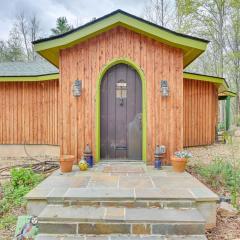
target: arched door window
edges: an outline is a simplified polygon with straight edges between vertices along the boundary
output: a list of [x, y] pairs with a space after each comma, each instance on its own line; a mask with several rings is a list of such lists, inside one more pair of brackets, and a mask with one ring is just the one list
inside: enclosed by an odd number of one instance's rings
[[123, 99], [126, 98], [127, 98], [127, 83], [126, 81], [121, 79], [122, 80], [119, 80], [116, 84], [116, 98], [120, 99], [120, 105], [123, 105]]

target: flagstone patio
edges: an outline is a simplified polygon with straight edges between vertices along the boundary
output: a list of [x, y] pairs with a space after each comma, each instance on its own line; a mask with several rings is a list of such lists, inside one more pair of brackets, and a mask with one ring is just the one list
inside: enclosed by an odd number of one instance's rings
[[[74, 223], [78, 224], [75, 230], [75, 225], [70, 229], [66, 229], [59, 233], [74, 234], [77, 230], [77, 234], [99, 234], [112, 233], [103, 228], [103, 224], [122, 223], [127, 223], [123, 226], [118, 226], [116, 232], [133, 234], [134, 224], [145, 224], [149, 223], [151, 230], [147, 231], [148, 234], [179, 234], [183, 231], [189, 234], [199, 234], [203, 232], [205, 227], [209, 228], [214, 226], [216, 222], [216, 203], [218, 196], [187, 172], [181, 173], [176, 173], [172, 171], [171, 167], [164, 167], [160, 170], [155, 169], [142, 163], [111, 163], [105, 162], [97, 165], [85, 172], [80, 172], [76, 165], [71, 173], [62, 174], [59, 170], [55, 172], [41, 183], [26, 196], [28, 203], [27, 208], [29, 214], [38, 215], [44, 233], [52, 233], [57, 228], [49, 228], [49, 223], [53, 222], [64, 223]], [[92, 224], [98, 222], [102, 224], [100, 227], [93, 228], [87, 225], [88, 222]], [[182, 224], [179, 233], [177, 229], [172, 230], [173, 224]], [[159, 228], [160, 224], [164, 224], [164, 227]], [[170, 223], [171, 227], [167, 226], [166, 223]], [[139, 231], [144, 233], [146, 229]], [[198, 227], [194, 229], [193, 225]]]

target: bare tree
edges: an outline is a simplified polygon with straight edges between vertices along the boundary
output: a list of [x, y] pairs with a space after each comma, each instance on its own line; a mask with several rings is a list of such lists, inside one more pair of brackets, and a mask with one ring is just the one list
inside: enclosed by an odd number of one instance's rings
[[22, 40], [23, 45], [25, 52], [27, 60], [28, 61], [36, 60], [37, 56], [33, 48], [32, 41], [33, 41], [40, 37], [40, 23], [36, 15], [32, 15], [31, 17], [27, 17], [25, 13], [23, 12], [20, 13], [20, 14], [16, 16], [16, 20], [14, 26], [19, 35]]
[[9, 38], [6, 43], [5, 60], [6, 61], [23, 61], [25, 57], [21, 39], [19, 35], [19, 33], [15, 27], [12, 27], [14, 28], [10, 31]]
[[[40, 25], [39, 21], [36, 16], [37, 15], [34, 15], [30, 18], [29, 23], [29, 27], [28, 25], [30, 37], [31, 42], [35, 41], [35, 40], [41, 36], [39, 36], [40, 34]], [[35, 51], [34, 50], [33, 44], [31, 44], [31, 50], [32, 60], [36, 60], [37, 56]]]
[[145, 6], [143, 16], [148, 20], [152, 22], [160, 25], [164, 27], [167, 27], [170, 23], [173, 18], [172, 19], [174, 10], [173, 12], [174, 7], [172, 6], [173, 4], [173, 2], [168, 0], [150, 0], [148, 4]]
[[236, 1], [235, 5], [233, 0], [232, 4], [233, 4], [231, 9], [230, 16], [228, 23], [228, 29], [227, 40], [228, 50], [227, 59], [229, 63], [228, 64], [228, 72], [229, 78], [233, 81], [229, 82], [231, 83], [231, 87], [236, 91], [238, 95], [237, 95], [235, 103], [235, 113], [238, 114], [240, 113], [240, 3]]
[[29, 42], [28, 36], [29, 32], [28, 27], [28, 22], [26, 16], [24, 12], [21, 12], [17, 17], [16, 27], [19, 32], [21, 35], [23, 39], [24, 46], [27, 57], [27, 60], [30, 61], [30, 57]]

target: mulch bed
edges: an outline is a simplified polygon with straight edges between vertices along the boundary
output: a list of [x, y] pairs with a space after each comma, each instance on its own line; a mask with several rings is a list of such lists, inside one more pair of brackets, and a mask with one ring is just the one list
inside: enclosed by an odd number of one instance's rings
[[[15, 233], [16, 225], [16, 223], [12, 225], [10, 225], [5, 229], [1, 229], [0, 232], [0, 239], [3, 240], [8, 240], [12, 239]], [[11, 209], [12, 210], [8, 213], [13, 215], [15, 216], [26, 215], [26, 208], [24, 207], [18, 207]]]
[[225, 217], [221, 217], [218, 213], [217, 216], [217, 223], [216, 227], [206, 232], [207, 238], [210, 240], [239, 240], [240, 238], [240, 214], [234, 217], [228, 217], [230, 218]]

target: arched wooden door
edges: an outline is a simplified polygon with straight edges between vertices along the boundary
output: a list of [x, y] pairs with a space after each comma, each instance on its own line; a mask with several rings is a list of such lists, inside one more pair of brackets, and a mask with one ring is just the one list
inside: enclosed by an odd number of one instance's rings
[[131, 66], [124, 64], [117, 64], [108, 70], [101, 81], [101, 117], [100, 142], [101, 146], [100, 151], [101, 159], [105, 159], [112, 160], [117, 159], [142, 160], [142, 87], [141, 80], [138, 74]]

